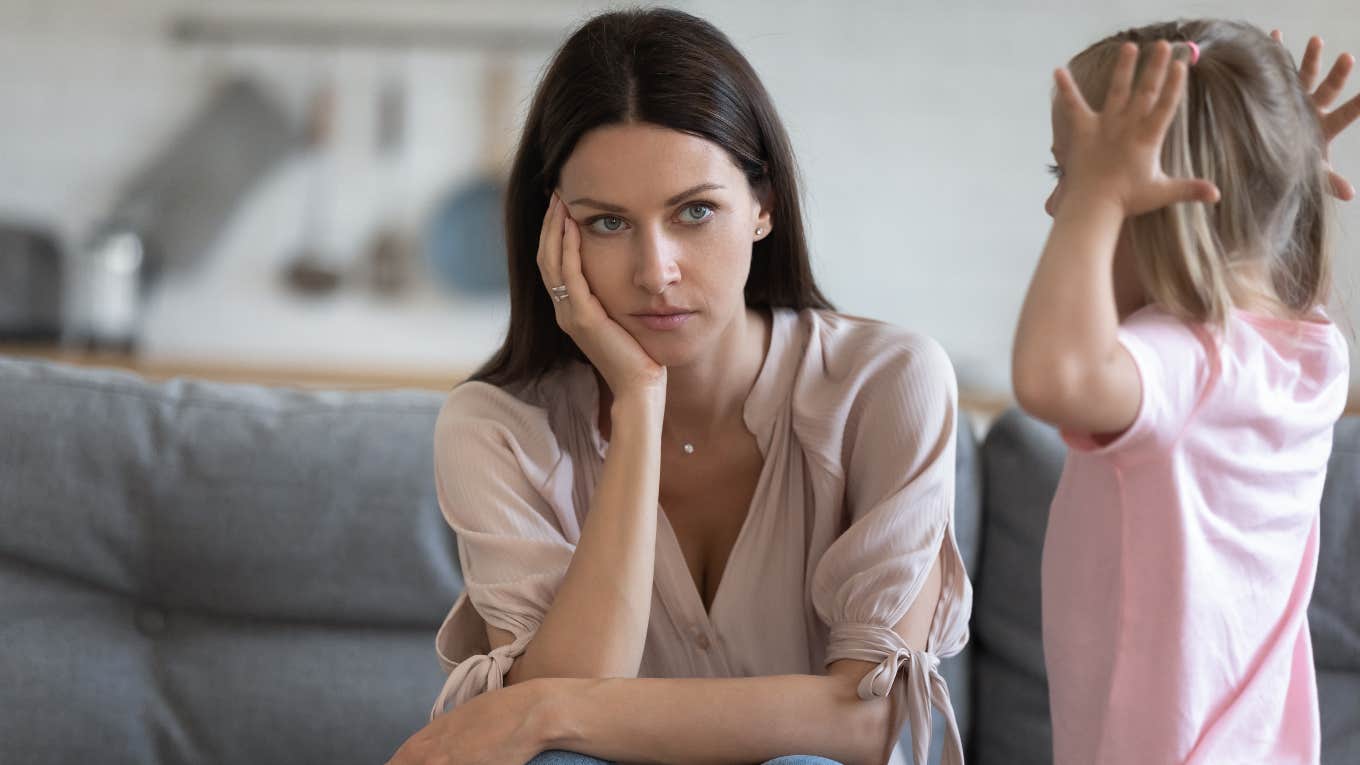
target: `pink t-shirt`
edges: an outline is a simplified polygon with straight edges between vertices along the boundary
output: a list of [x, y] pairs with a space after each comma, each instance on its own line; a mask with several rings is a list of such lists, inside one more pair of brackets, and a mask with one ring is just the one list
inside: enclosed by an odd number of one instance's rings
[[1319, 756], [1319, 716], [1307, 610], [1316, 573], [1319, 507], [1335, 422], [1344, 410], [1348, 381], [1348, 354], [1342, 334], [1319, 312], [1318, 321], [1288, 321], [1233, 311], [1220, 338], [1152, 307], [1126, 319], [1118, 337], [1138, 367], [1143, 391], [1139, 412], [1129, 429], [1107, 445], [1066, 433], [1070, 450], [1051, 510], [1042, 564], [1043, 631], [1056, 765], [1100, 763], [1317, 763]]

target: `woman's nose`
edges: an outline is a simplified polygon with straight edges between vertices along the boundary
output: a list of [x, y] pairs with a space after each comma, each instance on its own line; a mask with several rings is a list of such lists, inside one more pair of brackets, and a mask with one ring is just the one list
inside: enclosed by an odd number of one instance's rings
[[636, 254], [634, 281], [635, 285], [651, 294], [659, 295], [680, 279], [680, 271], [678, 262], [679, 250], [678, 244], [658, 232], [648, 232], [639, 237], [639, 248]]

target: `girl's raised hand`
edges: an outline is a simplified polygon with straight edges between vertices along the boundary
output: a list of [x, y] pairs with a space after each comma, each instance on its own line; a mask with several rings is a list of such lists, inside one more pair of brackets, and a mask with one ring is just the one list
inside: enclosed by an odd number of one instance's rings
[[[1311, 91], [1310, 97], [1322, 128], [1325, 143], [1324, 152], [1326, 158], [1326, 148], [1334, 138], [1360, 119], [1360, 93], [1333, 109], [1329, 109], [1343, 90], [1355, 62], [1349, 53], [1340, 54], [1327, 74], [1314, 91], [1314, 84], [1320, 71], [1323, 43], [1320, 37], [1314, 36], [1309, 39], [1299, 70], [1300, 82], [1305, 92]], [[1355, 191], [1352, 185], [1328, 164], [1327, 168], [1332, 195], [1347, 202], [1355, 197]], [[1283, 45], [1283, 38], [1280, 30], [1272, 30], [1271, 37]]]
[[1155, 44], [1136, 84], [1133, 79], [1139, 51], [1134, 43], [1126, 43], [1121, 49], [1101, 112], [1092, 110], [1066, 68], [1056, 70], [1057, 109], [1069, 128], [1070, 144], [1063, 176], [1069, 198], [1080, 195], [1102, 195], [1120, 206], [1126, 218], [1183, 202], [1217, 202], [1220, 193], [1215, 185], [1202, 179], [1168, 177], [1162, 169], [1161, 152], [1165, 136], [1183, 95], [1187, 69], [1185, 63], [1171, 60], [1171, 45], [1162, 40]]

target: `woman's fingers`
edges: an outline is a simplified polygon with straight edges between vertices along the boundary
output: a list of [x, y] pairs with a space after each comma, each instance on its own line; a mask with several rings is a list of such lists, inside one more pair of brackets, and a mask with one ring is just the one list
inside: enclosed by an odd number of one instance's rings
[[568, 216], [563, 216], [562, 255], [562, 283], [566, 285], [568, 292], [568, 298], [566, 302], [572, 305], [573, 311], [582, 311], [588, 307], [588, 303], [593, 297], [582, 270], [580, 251], [580, 233], [576, 223]]
[[537, 253], [537, 259], [541, 267], [542, 256], [543, 250], [550, 227], [550, 222], [553, 214], [556, 197], [555, 193], [550, 195], [546, 208], [540, 232]]
[[540, 242], [538, 257], [538, 264], [545, 289], [549, 290], [562, 284], [561, 277], [561, 269], [562, 219], [565, 215], [563, 202], [554, 194], [549, 204], [549, 208]]

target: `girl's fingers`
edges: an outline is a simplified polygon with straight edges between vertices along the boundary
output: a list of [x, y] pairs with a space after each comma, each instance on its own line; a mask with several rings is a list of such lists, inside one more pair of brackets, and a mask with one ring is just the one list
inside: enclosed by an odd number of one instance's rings
[[1284, 42], [1282, 32], [1278, 29], [1273, 29], [1270, 33], [1270, 37], [1277, 43], [1283, 45]]
[[1329, 171], [1329, 181], [1332, 195], [1342, 201], [1352, 201], [1355, 197], [1355, 191], [1352, 185], [1343, 177], [1334, 171]]
[[1319, 71], [1323, 42], [1320, 37], [1314, 36], [1309, 39], [1300, 68], [1299, 75], [1300, 82], [1305, 92], [1311, 92]]
[[1151, 112], [1155, 107], [1164, 88], [1169, 63], [1171, 59], [1171, 45], [1163, 40], [1155, 43], [1149, 59], [1145, 65], [1139, 80], [1135, 107], [1142, 113]]
[[1066, 68], [1058, 68], [1054, 74], [1055, 82], [1058, 93], [1058, 99], [1064, 110], [1070, 117], [1075, 118], [1094, 115], [1069, 72]]
[[1220, 192], [1216, 185], [1208, 180], [1189, 178], [1170, 179], [1166, 189], [1167, 204], [1187, 202], [1216, 203], [1220, 198]]
[[1176, 113], [1183, 96], [1187, 74], [1187, 65], [1183, 62], [1177, 61], [1172, 63], [1161, 93], [1151, 115], [1151, 128], [1157, 136], [1164, 136]]
[[1112, 73], [1104, 107], [1105, 111], [1119, 111], [1123, 109], [1129, 99], [1138, 56], [1138, 46], [1130, 42], [1121, 46], [1116, 64]]
[[1360, 94], [1358, 94], [1329, 113], [1322, 119], [1322, 123], [1325, 140], [1329, 142], [1337, 135], [1344, 131], [1360, 117]]
[[1330, 106], [1342, 90], [1354, 64], [1354, 59], [1348, 54], [1343, 54], [1338, 58], [1329, 72], [1312, 96], [1315, 106], [1320, 109], [1324, 109]]

